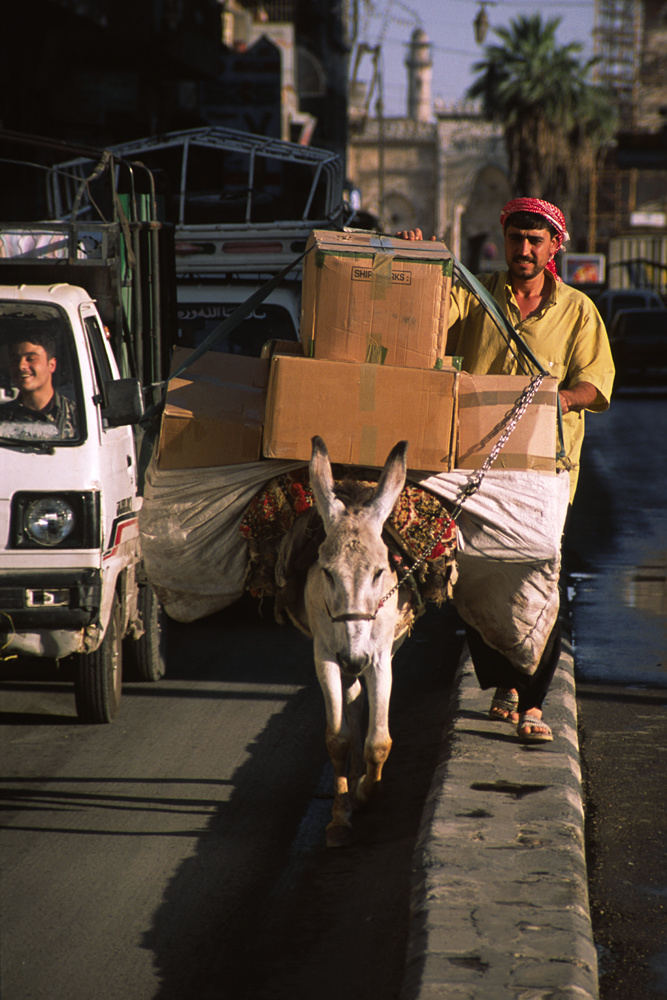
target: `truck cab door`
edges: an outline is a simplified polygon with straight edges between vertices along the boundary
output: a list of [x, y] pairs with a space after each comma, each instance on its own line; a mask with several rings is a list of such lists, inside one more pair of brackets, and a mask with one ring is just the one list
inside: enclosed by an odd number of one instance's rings
[[[124, 545], [125, 541], [136, 537], [136, 514], [139, 503], [137, 495], [137, 465], [133, 430], [130, 425], [113, 426], [113, 421], [107, 420], [104, 413], [106, 383], [119, 381], [118, 367], [95, 306], [80, 306], [82, 320], [94, 375], [95, 392], [96, 430], [100, 444], [100, 457], [99, 470], [102, 498], [103, 532], [103, 547], [106, 554], [117, 552], [122, 542], [124, 549], [133, 547]], [[125, 558], [132, 559], [134, 555], [128, 551]], [[132, 531], [129, 522], [134, 518], [135, 524]]]

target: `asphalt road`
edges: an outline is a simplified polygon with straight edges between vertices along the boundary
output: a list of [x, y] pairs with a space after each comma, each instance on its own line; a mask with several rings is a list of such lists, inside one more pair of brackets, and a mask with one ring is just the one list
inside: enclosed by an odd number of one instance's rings
[[39, 671], [29, 685], [15, 679], [4, 686], [2, 752], [5, 775], [1, 930], [2, 1000], [141, 1000], [161, 996], [224, 996], [191, 989], [199, 976], [204, 984], [228, 981], [258, 903], [281, 872], [280, 866], [294, 836], [294, 823], [323, 764], [321, 696], [313, 683], [309, 644], [294, 631], [277, 638], [275, 628], [236, 610], [233, 614], [170, 630], [169, 679], [156, 685], [127, 685], [118, 719], [112, 726], [87, 727], [76, 724], [71, 687]]
[[0, 834], [3, 869], [0, 917], [1, 1000], [212, 1000], [311, 1000], [339, 1000], [341, 954], [353, 997], [393, 1000], [401, 986], [406, 946], [411, 863], [423, 807], [445, 728], [449, 686], [462, 641], [447, 609], [433, 609], [396, 657], [391, 726], [394, 743], [380, 800], [358, 820], [356, 846], [346, 852], [326, 851], [323, 834], [331, 810], [331, 776], [325, 752], [323, 700], [313, 672], [311, 644], [295, 630], [257, 616], [254, 606], [244, 602], [194, 625], [169, 624], [168, 678], [157, 684], [126, 685], [118, 719], [111, 726], [80, 726], [75, 718], [72, 685], [37, 665], [27, 674], [8, 664], [2, 668], [3, 829]]
[[663, 1000], [667, 995], [667, 815], [665, 800], [667, 765], [667, 463], [664, 456], [667, 437], [667, 391], [658, 387], [645, 387], [640, 391], [622, 390], [615, 395], [608, 413], [588, 417], [581, 478], [566, 547], [577, 684], [581, 752], [585, 778], [587, 847], [592, 921], [598, 951], [601, 1000]]

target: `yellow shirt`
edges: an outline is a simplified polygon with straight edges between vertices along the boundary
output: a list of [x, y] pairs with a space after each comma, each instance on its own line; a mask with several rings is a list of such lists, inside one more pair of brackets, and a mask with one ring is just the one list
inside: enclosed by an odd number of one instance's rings
[[[487, 288], [520, 336], [549, 375], [557, 378], [561, 389], [571, 388], [581, 382], [589, 382], [597, 388], [597, 397], [589, 410], [600, 411], [608, 409], [613, 384], [614, 365], [604, 324], [592, 301], [583, 293], [548, 276], [552, 286], [551, 294], [538, 313], [523, 320], [505, 270], [478, 276], [481, 283]], [[518, 348], [509, 347], [495, 322], [469, 290], [458, 284], [452, 287], [447, 353], [463, 357], [462, 369], [472, 374], [522, 374], [517, 359]], [[558, 466], [570, 469], [571, 501], [576, 489], [584, 430], [584, 412], [570, 412], [563, 415], [563, 426], [565, 461], [560, 460]], [[524, 361], [524, 370], [532, 371]]]

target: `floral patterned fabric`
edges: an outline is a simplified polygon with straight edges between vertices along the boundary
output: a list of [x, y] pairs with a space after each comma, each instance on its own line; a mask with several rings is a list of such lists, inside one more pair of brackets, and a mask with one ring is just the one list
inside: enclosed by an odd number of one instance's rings
[[[456, 527], [442, 501], [416, 485], [406, 484], [385, 526], [383, 536], [390, 553], [390, 558], [400, 578], [409, 572], [415, 562], [423, 557], [424, 561], [419, 568], [416, 601], [434, 600], [439, 602], [450, 596], [455, 574]], [[308, 513], [311, 524], [307, 533], [312, 549], [310, 556], [313, 562], [324, 535], [309, 480], [309, 469], [305, 467], [270, 480], [249, 504], [239, 528], [249, 547], [249, 566], [245, 586], [255, 596], [262, 597], [276, 594], [279, 589], [275, 577], [275, 569], [281, 542], [299, 517]], [[333, 466], [332, 472], [336, 481], [353, 480], [374, 489], [377, 483], [372, 471]]]

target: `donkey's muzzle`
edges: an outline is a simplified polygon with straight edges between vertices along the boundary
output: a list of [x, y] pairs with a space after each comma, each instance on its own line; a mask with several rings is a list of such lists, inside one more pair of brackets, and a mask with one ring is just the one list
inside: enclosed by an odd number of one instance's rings
[[348, 654], [339, 653], [336, 658], [342, 672], [348, 676], [359, 677], [369, 665], [371, 658], [365, 654], [358, 656], [351, 656]]

